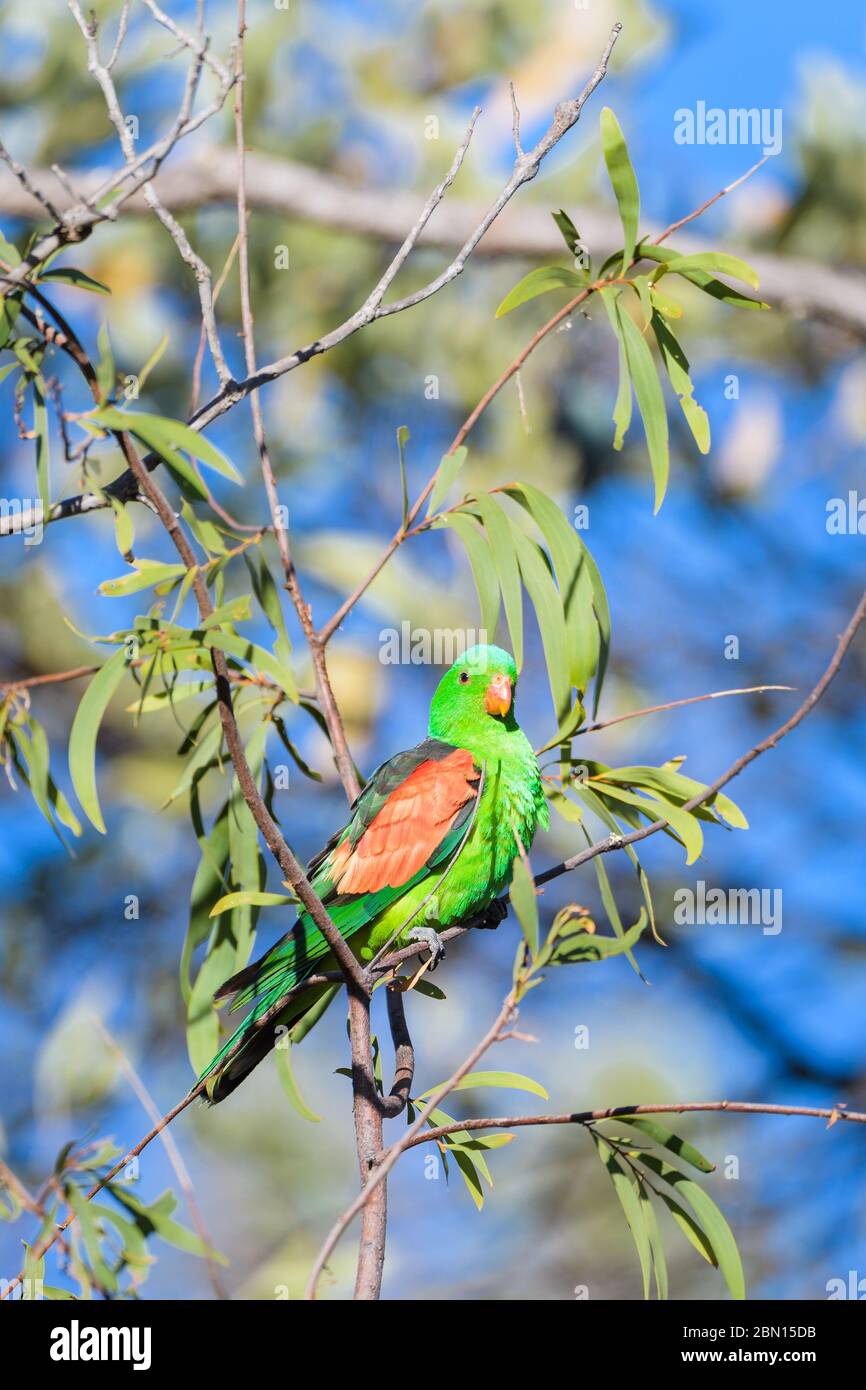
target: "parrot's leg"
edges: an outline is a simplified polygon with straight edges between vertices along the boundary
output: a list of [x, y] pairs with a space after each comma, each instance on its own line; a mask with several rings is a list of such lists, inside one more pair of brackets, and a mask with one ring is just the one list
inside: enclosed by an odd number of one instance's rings
[[508, 912], [507, 904], [501, 899], [497, 898], [491, 902], [478, 921], [472, 924], [477, 929], [496, 929], [506, 917]]
[[430, 953], [429, 969], [432, 972], [444, 957], [446, 953], [444, 944], [439, 935], [433, 928], [417, 926], [411, 928], [407, 933], [406, 938], [407, 942], [420, 942], [427, 946]]

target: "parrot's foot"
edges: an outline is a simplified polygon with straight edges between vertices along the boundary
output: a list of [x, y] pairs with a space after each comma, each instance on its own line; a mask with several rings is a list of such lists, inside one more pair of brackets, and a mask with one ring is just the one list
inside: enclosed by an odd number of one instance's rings
[[431, 973], [445, 956], [445, 947], [438, 933], [432, 928], [419, 926], [411, 928], [407, 934], [407, 942], [420, 942], [427, 946], [430, 952], [429, 969]]
[[497, 898], [492, 901], [479, 919], [473, 924], [476, 929], [496, 929], [508, 914], [508, 907], [505, 901]]

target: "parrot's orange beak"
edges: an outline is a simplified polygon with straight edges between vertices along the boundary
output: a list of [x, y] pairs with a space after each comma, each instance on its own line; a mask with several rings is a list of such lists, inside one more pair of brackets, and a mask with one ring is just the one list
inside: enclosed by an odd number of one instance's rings
[[494, 675], [485, 693], [485, 707], [488, 713], [495, 715], [505, 716], [511, 708], [512, 696], [512, 688], [511, 681], [508, 675], [501, 673]]

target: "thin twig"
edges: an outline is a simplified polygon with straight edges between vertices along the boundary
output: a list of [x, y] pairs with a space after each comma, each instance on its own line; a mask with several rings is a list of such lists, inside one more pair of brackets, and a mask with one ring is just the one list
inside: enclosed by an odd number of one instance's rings
[[702, 215], [706, 210], [745, 182], [766, 163], [769, 156], [765, 155], [742, 175], [709, 198], [699, 207], [682, 218], [670, 224], [659, 234], [653, 239], [653, 244], [659, 245], [675, 232]]
[[[210, 268], [194, 250], [184, 229], [161, 201], [152, 184], [148, 181], [142, 190], [145, 199], [174, 242], [183, 261], [192, 269], [198, 288], [202, 318], [215, 368], [221, 384], [230, 381], [232, 374], [225, 360], [215, 319]], [[85, 19], [78, 0], [67, 1], [85, 40], [88, 57], [88, 69], [100, 87], [128, 169], [134, 167], [137, 159], [134, 140], [125, 120], [110, 69], [100, 61], [95, 23]], [[182, 127], [189, 121], [206, 50], [189, 43], [193, 50], [193, 60], [188, 73], [177, 123]], [[149, 8], [159, 10], [149, 0], [145, 0]], [[162, 16], [159, 22], [166, 22], [168, 17]]]
[[692, 704], [727, 697], [774, 691], [791, 691], [795, 687], [773, 684], [744, 688], [723, 690], [671, 701], [622, 714], [605, 720], [597, 721], [584, 725], [577, 731], [578, 735], [593, 733], [625, 721]]
[[665, 1114], [683, 1114], [703, 1112], [723, 1112], [826, 1119], [832, 1124], [842, 1120], [866, 1125], [866, 1113], [847, 1110], [844, 1106], [825, 1108], [746, 1102], [723, 1101], [627, 1105], [571, 1113], [506, 1117], [475, 1118], [438, 1126], [414, 1137], [406, 1147], [410, 1148], [431, 1141], [436, 1142], [451, 1134], [465, 1131], [573, 1124], [584, 1125], [600, 1121], [638, 1115]]

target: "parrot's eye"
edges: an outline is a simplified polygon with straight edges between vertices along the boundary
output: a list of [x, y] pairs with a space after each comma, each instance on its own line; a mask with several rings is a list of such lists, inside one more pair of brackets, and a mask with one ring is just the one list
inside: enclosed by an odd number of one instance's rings
[[459, 680], [460, 684], [465, 684], [469, 682], [470, 676], [468, 672], [464, 671], [460, 673]]

